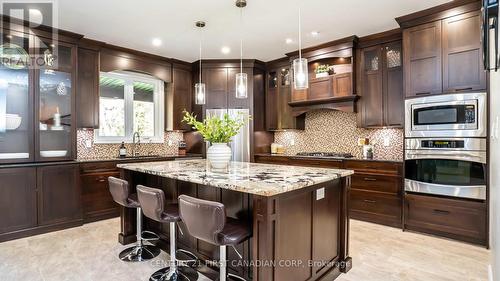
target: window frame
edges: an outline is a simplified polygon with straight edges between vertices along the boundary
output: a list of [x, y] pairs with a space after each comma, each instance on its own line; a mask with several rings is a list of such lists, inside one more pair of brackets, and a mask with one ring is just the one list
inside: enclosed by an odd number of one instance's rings
[[[165, 108], [164, 99], [165, 101], [164, 85], [163, 81], [152, 76], [133, 72], [121, 71], [115, 71], [113, 72], [100, 72], [100, 77], [104, 76], [111, 78], [120, 79], [125, 81], [124, 92], [125, 114], [124, 113], [125, 131], [125, 136], [99, 136], [99, 129], [94, 129], [94, 143], [101, 144], [112, 144], [124, 142], [129, 143], [133, 143], [134, 125], [134, 110], [133, 103], [134, 99], [133, 84], [135, 82], [149, 83], [154, 85], [154, 107], [155, 111], [154, 122], [155, 127], [154, 130], [155, 134], [151, 137], [141, 136], [140, 137], [142, 143], [164, 143], [164, 112]], [[101, 109], [99, 105], [99, 116]]]

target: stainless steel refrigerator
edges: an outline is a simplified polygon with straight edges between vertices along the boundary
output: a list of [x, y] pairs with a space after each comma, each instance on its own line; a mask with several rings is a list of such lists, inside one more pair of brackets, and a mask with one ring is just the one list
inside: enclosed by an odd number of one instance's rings
[[[232, 157], [231, 161], [248, 162], [250, 161], [250, 125], [248, 121], [245, 126], [240, 130], [239, 134], [233, 137], [229, 145], [232, 151]], [[249, 109], [206, 109], [206, 116], [216, 116], [223, 117], [223, 115], [227, 113], [232, 118], [241, 118], [241, 116], [249, 116]], [[207, 148], [211, 145], [207, 142]]]

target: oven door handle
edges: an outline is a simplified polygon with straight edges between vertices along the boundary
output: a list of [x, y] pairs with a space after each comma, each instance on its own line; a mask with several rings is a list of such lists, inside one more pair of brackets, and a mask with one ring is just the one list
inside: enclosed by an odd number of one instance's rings
[[457, 186], [422, 182], [410, 179], [405, 179], [405, 186], [404, 188], [406, 192], [410, 192], [443, 195], [457, 197], [477, 199], [482, 200], [486, 200], [486, 185]]
[[472, 152], [468, 153], [461, 151], [452, 151], [428, 152], [406, 151], [405, 159], [411, 160], [412, 159], [418, 160], [419, 159], [439, 159], [460, 160], [464, 161], [477, 162], [486, 164], [486, 153], [482, 152], [474, 153]]

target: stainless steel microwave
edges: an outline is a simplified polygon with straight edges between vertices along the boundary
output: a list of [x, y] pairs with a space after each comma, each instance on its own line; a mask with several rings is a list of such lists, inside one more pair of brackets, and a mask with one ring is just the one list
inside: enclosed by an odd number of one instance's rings
[[405, 137], [415, 137], [487, 137], [487, 93], [465, 93], [463, 94], [452, 94], [424, 97], [406, 100], [405, 103]]

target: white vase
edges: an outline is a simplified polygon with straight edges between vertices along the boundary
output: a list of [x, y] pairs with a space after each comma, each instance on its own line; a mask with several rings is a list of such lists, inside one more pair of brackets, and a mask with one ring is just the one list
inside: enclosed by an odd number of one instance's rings
[[207, 159], [211, 165], [213, 169], [225, 169], [228, 165], [231, 159], [232, 154], [231, 152], [231, 148], [225, 143], [214, 143], [208, 148], [207, 153]]

